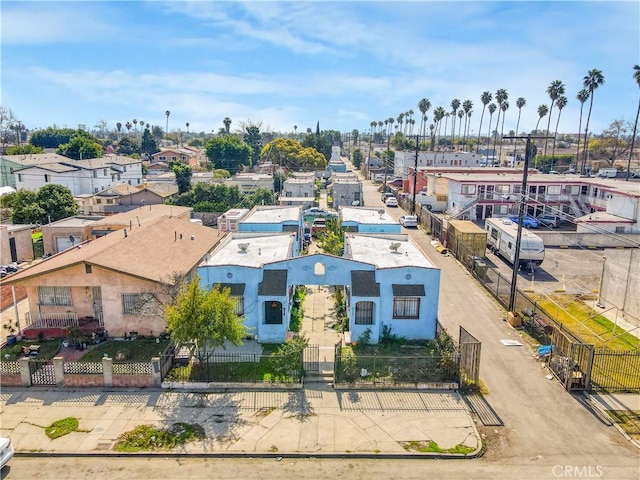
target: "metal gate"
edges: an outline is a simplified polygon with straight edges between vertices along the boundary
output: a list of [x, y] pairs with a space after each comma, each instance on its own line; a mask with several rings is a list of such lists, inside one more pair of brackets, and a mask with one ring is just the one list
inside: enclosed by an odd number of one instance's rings
[[319, 372], [319, 345], [313, 344], [306, 347], [303, 352], [303, 370], [305, 375], [312, 372], [315, 373]]
[[459, 349], [460, 353], [459, 366], [460, 388], [479, 388], [479, 383], [480, 355], [481, 349], [481, 343], [460, 325], [459, 336]]
[[31, 381], [31, 385], [56, 385], [56, 381], [55, 368], [51, 360], [47, 360], [29, 359], [29, 368]]
[[549, 368], [567, 391], [578, 391], [590, 389], [592, 368], [594, 355], [594, 345], [574, 342], [556, 328], [553, 335], [553, 349], [548, 362]]

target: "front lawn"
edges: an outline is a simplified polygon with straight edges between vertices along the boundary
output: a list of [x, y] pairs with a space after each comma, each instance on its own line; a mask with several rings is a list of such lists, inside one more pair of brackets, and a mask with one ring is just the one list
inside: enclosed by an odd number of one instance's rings
[[22, 353], [22, 348], [26, 346], [27, 350], [31, 345], [40, 345], [39, 354], [36, 358], [42, 360], [50, 360], [60, 351], [61, 341], [56, 339], [57, 340], [48, 340], [44, 341], [32, 340], [23, 340], [11, 346], [4, 346], [0, 351], [0, 359], [3, 361], [15, 361], [24, 356]]
[[79, 360], [82, 362], [99, 362], [106, 356], [111, 358], [115, 361], [149, 362], [152, 357], [160, 356], [169, 344], [169, 340], [159, 340], [159, 344], [154, 338], [150, 339], [122, 340], [111, 339], [107, 341], [91, 347]]

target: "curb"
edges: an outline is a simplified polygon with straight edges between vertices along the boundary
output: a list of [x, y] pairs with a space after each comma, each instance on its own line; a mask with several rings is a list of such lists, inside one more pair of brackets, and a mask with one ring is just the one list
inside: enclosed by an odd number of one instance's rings
[[400, 453], [396, 454], [390, 453], [310, 453], [295, 452], [287, 453], [279, 452], [275, 453], [265, 452], [220, 452], [216, 453], [210, 452], [196, 453], [188, 452], [137, 452], [133, 453], [113, 452], [52, 452], [48, 451], [32, 452], [24, 452], [16, 451], [14, 457], [33, 458], [45, 457], [62, 458], [88, 458], [92, 457], [109, 458], [152, 458], [156, 457], [171, 458], [183, 458], [187, 457], [200, 458], [270, 458], [278, 460], [290, 458], [344, 459], [348, 458], [359, 459], [437, 459], [457, 460], [474, 459], [484, 456], [485, 450], [484, 441], [480, 440], [480, 446], [473, 452], [467, 455], [450, 453], [433, 452], [409, 454]]

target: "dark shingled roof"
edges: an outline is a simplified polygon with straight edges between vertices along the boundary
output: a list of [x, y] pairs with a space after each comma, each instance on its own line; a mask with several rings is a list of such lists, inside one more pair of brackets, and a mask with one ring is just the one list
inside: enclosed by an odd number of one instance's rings
[[380, 284], [375, 282], [375, 272], [371, 271], [353, 270], [351, 274], [352, 292], [353, 296], [368, 297], [378, 297], [380, 294]]
[[275, 295], [279, 296], [286, 295], [287, 275], [287, 270], [264, 270], [263, 275], [263, 281], [259, 284], [258, 295]]

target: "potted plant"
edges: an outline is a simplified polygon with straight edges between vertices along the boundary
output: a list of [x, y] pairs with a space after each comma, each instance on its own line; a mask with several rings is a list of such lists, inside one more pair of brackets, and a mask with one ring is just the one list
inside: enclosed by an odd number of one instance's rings
[[17, 344], [16, 330], [17, 332], [15, 323], [11, 320], [9, 322], [4, 325], [4, 327], [9, 333], [6, 338], [6, 342], [8, 346]]

